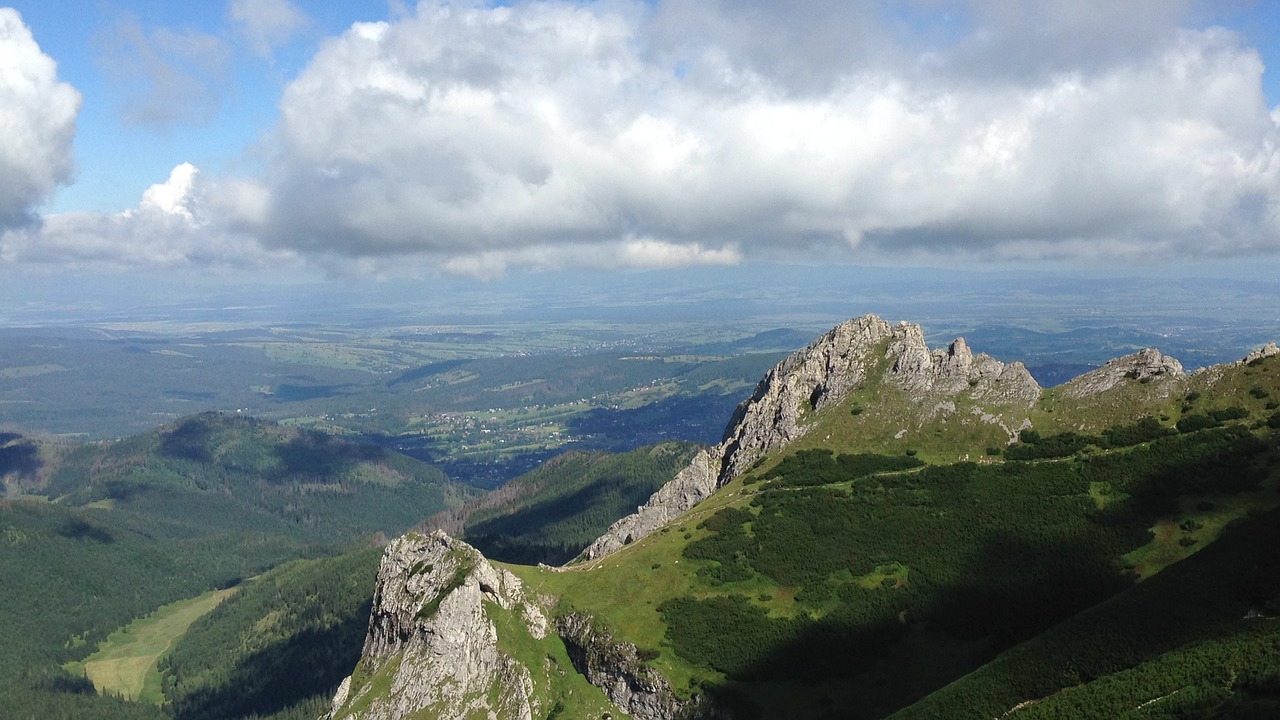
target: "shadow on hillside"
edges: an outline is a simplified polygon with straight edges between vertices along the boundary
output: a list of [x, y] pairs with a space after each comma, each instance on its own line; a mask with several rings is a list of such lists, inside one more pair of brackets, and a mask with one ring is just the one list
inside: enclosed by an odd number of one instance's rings
[[622, 409], [597, 408], [570, 418], [567, 423], [567, 430], [574, 435], [588, 437], [581, 446], [619, 452], [654, 443], [675, 439], [711, 444], [720, 442], [727, 421], [742, 398], [739, 394], [702, 393], [690, 396], [674, 396], [639, 407]]
[[210, 462], [213, 458], [211, 452], [214, 429], [212, 425], [213, 420], [208, 417], [201, 415], [184, 420], [170, 431], [162, 436], [158, 449], [160, 455], [200, 463]]
[[360, 462], [376, 461], [382, 458], [382, 450], [370, 445], [359, 445], [345, 442], [319, 432], [304, 431], [297, 437], [275, 447], [275, 452], [279, 461], [279, 471], [273, 474], [276, 482], [312, 478], [328, 482], [334, 482]]
[[[540, 562], [552, 565], [561, 565], [574, 557], [593, 540], [609, 528], [610, 521], [617, 513], [609, 510], [620, 506], [623, 512], [644, 502], [653, 491], [647, 487], [627, 498], [607, 498], [619, 492], [605, 479], [567, 495], [542, 502], [508, 515], [477, 523], [467, 529], [466, 540], [491, 559], [512, 563], [534, 565]], [[567, 523], [566, 528], [552, 528], [558, 523]]]
[[74, 540], [85, 540], [105, 544], [114, 543], [114, 537], [109, 531], [83, 519], [75, 517], [68, 517], [56, 531], [62, 537]]
[[323, 630], [308, 630], [271, 645], [249, 656], [235, 666], [230, 676], [215, 679], [216, 686], [204, 688], [174, 700], [172, 710], [174, 720], [217, 720], [223, 718], [269, 715], [294, 706], [317, 695], [331, 695], [360, 659], [363, 641], [371, 608], [370, 601], [363, 604], [355, 614]]
[[[0, 479], [14, 474], [20, 481], [34, 481], [42, 464], [37, 447], [18, 433], [0, 432]], [[0, 485], [0, 495], [3, 495], [3, 485]]]
[[[904, 586], [885, 584], [873, 590], [836, 588], [824, 603], [824, 613], [812, 619], [786, 620], [771, 618], [743, 602], [707, 607], [705, 622], [717, 629], [696, 642], [711, 666], [727, 673], [729, 683], [707, 691], [733, 710], [732, 718], [880, 718], [906, 706], [984, 664], [1001, 651], [1034, 636], [1132, 585], [1132, 580], [1112, 560], [1101, 545], [1086, 538], [1062, 541], [997, 532], [979, 544], [953, 581], [929, 578], [914, 568]], [[728, 647], [729, 634], [759, 638], [757, 646]], [[956, 542], [956, 538], [935, 538], [928, 542]]]

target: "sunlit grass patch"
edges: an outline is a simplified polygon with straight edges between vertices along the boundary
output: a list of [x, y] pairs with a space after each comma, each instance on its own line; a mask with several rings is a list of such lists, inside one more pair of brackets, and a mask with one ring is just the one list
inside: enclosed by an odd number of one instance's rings
[[199, 596], [165, 605], [148, 616], [136, 620], [111, 634], [92, 655], [84, 660], [63, 666], [72, 674], [86, 676], [100, 693], [115, 693], [131, 700], [158, 705], [164, 702], [157, 662], [187, 630], [191, 624], [236, 592], [238, 587], [204, 593]]

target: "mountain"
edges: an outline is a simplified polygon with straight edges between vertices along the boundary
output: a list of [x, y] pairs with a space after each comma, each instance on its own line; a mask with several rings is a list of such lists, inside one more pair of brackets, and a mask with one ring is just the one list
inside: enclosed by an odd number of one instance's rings
[[[564, 569], [493, 564], [471, 547], [441, 534], [405, 536], [383, 558], [363, 658], [335, 698], [330, 717], [451, 717], [464, 708], [503, 717], [586, 717], [619, 712], [638, 718], [706, 717], [1117, 717], [1141, 711], [1168, 717], [1246, 716], [1272, 707], [1280, 672], [1280, 559], [1273, 540], [1280, 485], [1280, 351], [1272, 344], [1234, 363], [1185, 374], [1179, 362], [1150, 349], [1127, 355], [1058, 387], [1043, 390], [1022, 366], [973, 353], [962, 339], [930, 351], [920, 328], [868, 316], [844, 323], [773, 368], [736, 412], [721, 444], [700, 453], [633, 515], [622, 519]], [[603, 711], [581, 681], [600, 689], [614, 709]]]
[[[460, 505], [476, 493], [449, 481], [435, 468], [395, 453], [269, 422], [213, 413], [188, 417], [158, 430], [109, 442], [79, 444], [7, 434], [2, 444], [9, 461], [3, 477], [9, 496], [0, 502], [0, 612], [0, 717], [165, 717], [160, 709], [94, 695], [92, 685], [59, 669], [63, 664], [84, 659], [115, 630], [168, 604], [217, 588], [229, 588], [293, 559], [321, 557], [369, 545], [373, 537], [400, 534], [427, 515]], [[257, 628], [259, 640], [269, 636], [267, 623]], [[356, 623], [357, 644], [368, 609]], [[329, 693], [329, 679], [318, 688]]]
[[308, 537], [333, 539], [374, 532], [400, 532], [434, 511], [459, 505], [479, 493], [449, 481], [441, 471], [429, 465], [377, 446], [356, 443], [323, 433], [237, 415], [206, 413], [185, 418], [157, 430], [109, 442], [87, 443], [52, 453], [25, 490], [73, 507], [103, 507], [168, 517], [212, 504], [228, 505], [228, 512], [238, 512], [281, 523]]
[[894, 432], [894, 442], [943, 415], [969, 412], [1010, 436], [1042, 393], [1040, 387], [1020, 363], [1006, 365], [986, 355], [975, 356], [961, 338], [944, 350], [930, 352], [920, 326], [903, 324], [894, 327], [872, 315], [844, 323], [779, 364], [758, 384], [754, 394], [740, 405], [731, 420], [722, 443], [697, 457], [681, 474], [632, 515], [618, 522], [584, 551], [583, 560], [594, 559], [641, 538], [693, 507], [769, 452], [788, 445], [808, 433], [812, 416], [840, 403], [856, 389], [868, 394], [870, 388], [910, 395], [910, 404], [887, 402], [877, 391], [872, 414], [879, 418], [891, 405], [908, 411], [891, 421], [906, 426]]

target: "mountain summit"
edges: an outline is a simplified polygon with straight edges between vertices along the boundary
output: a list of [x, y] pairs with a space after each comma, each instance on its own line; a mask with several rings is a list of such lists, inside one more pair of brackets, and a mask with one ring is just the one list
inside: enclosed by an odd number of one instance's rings
[[911, 402], [922, 411], [915, 422], [956, 412], [955, 398], [963, 396], [985, 422], [1000, 424], [1012, 440], [1025, 417], [1006, 421], [1006, 416], [1031, 409], [1043, 391], [1021, 362], [1005, 364], [985, 354], [974, 355], [963, 338], [958, 338], [945, 349], [929, 350], [921, 326], [904, 322], [894, 326], [873, 314], [846, 321], [778, 364], [759, 382], [751, 397], [738, 406], [727, 428], [723, 442], [703, 452], [633, 514], [620, 520], [582, 552], [577, 561], [591, 561], [644, 537], [699, 503], [769, 452], [787, 446], [809, 431], [808, 417], [838, 403], [875, 374], [907, 394]]

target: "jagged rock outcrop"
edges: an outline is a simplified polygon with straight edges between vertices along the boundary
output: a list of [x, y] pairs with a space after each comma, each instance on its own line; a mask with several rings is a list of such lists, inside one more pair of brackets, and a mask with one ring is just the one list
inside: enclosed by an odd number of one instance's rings
[[1112, 360], [1097, 369], [1084, 374], [1063, 385], [1061, 391], [1064, 396], [1079, 398], [1104, 392], [1127, 380], [1139, 380], [1161, 377], [1169, 378], [1185, 376], [1180, 361], [1153, 348], [1147, 348], [1135, 353]]
[[786, 358], [766, 374], [749, 399], [740, 404], [729, 424], [722, 443], [696, 456], [693, 462], [631, 515], [620, 520], [580, 554], [576, 561], [596, 559], [650, 534], [693, 507], [769, 452], [792, 442], [808, 430], [802, 418], [839, 402], [874, 371], [937, 413], [956, 406], [946, 400], [962, 393], [973, 399], [996, 404], [1016, 404], [1031, 408], [1043, 391], [1021, 363], [1005, 364], [984, 354], [975, 356], [961, 337], [942, 350], [930, 351], [920, 326], [904, 323], [894, 326], [872, 314], [842, 323], [807, 347]]
[[574, 611], [557, 620], [556, 629], [567, 649], [574, 667], [591, 683], [602, 690], [613, 704], [636, 720], [666, 720], [688, 716], [697, 700], [681, 701], [674, 693], [670, 685], [662, 675], [641, 660], [638, 650], [633, 644], [618, 641], [594, 624], [588, 614]]
[[386, 548], [379, 571], [362, 659], [354, 674], [343, 682], [333, 700], [329, 720], [396, 720], [410, 716], [467, 717], [474, 715], [528, 720], [541, 715], [528, 669], [498, 649], [497, 629], [484, 610], [487, 602], [519, 614], [533, 637], [544, 638], [550, 624], [540, 608], [526, 595], [518, 578], [493, 566], [477, 550], [438, 531], [428, 536], [411, 533], [395, 540]]
[[723, 458], [720, 447], [699, 451], [687, 466], [657, 491], [634, 513], [615, 522], [606, 533], [596, 540], [581, 553], [578, 560], [593, 559], [648, 535], [707, 498], [721, 486], [719, 480]]
[[1275, 342], [1271, 342], [1261, 347], [1249, 352], [1245, 358], [1239, 362], [1242, 364], [1247, 364], [1261, 360], [1275, 355], [1280, 354], [1280, 349]]

